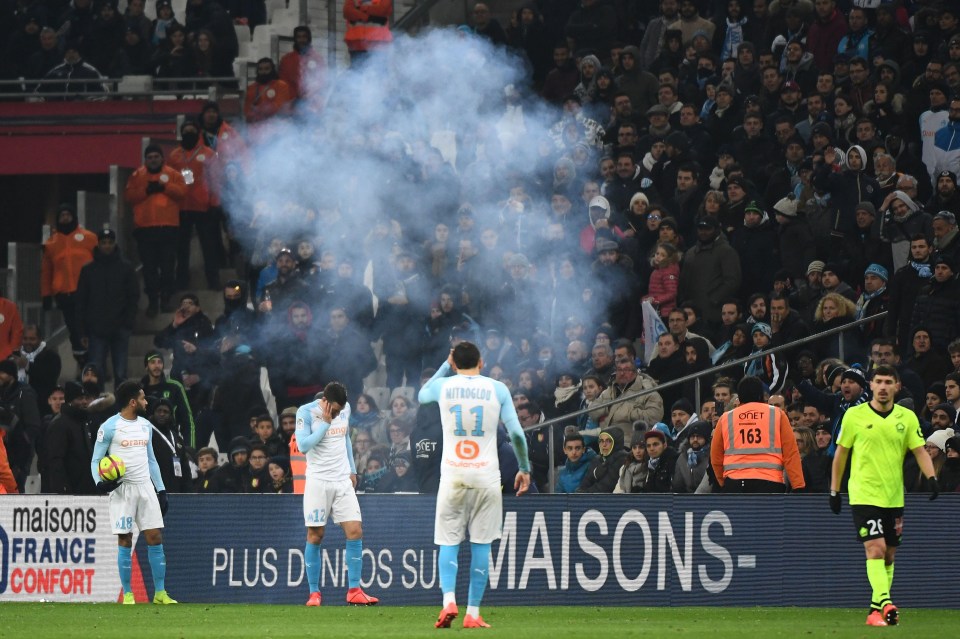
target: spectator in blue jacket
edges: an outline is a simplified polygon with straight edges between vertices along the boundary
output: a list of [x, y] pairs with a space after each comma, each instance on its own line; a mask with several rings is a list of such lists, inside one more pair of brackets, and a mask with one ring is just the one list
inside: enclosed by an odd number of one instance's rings
[[581, 482], [592, 460], [596, 455], [592, 448], [587, 448], [583, 436], [573, 428], [575, 432], [565, 435], [563, 449], [567, 459], [557, 476], [554, 493], [575, 493]]

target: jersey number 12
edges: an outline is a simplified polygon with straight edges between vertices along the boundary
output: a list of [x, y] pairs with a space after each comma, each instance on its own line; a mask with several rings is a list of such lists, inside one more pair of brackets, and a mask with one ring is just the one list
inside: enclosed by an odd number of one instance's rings
[[[455, 415], [456, 425], [454, 435], [459, 436], [466, 436], [467, 432], [464, 427], [463, 420], [463, 414], [462, 405], [456, 404], [448, 410]], [[476, 406], [468, 411], [475, 416], [476, 420], [475, 429], [469, 434], [473, 437], [482, 437], [484, 433], [482, 428], [483, 420], [483, 406]]]

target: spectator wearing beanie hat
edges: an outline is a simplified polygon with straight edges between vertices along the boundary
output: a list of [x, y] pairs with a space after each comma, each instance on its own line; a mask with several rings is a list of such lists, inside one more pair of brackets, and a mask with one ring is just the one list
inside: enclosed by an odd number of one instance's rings
[[[833, 367], [827, 374], [827, 390], [819, 390], [808, 380], [802, 381], [798, 387], [803, 402], [815, 406], [822, 414], [831, 416], [830, 431], [833, 437], [827, 452], [831, 457], [835, 449], [841, 422], [844, 414], [849, 408], [870, 401], [871, 395], [865, 374], [861, 369], [841, 365]], [[840, 375], [840, 392], [832, 392], [833, 380]]]
[[955, 216], [960, 215], [960, 189], [958, 189], [957, 176], [954, 172], [948, 170], [944, 170], [936, 175], [935, 185], [935, 192], [925, 207], [927, 211], [947, 211], [953, 213]]
[[[955, 435], [953, 428], [949, 429], [936, 431], [927, 437], [924, 447], [931, 459], [937, 477], [946, 463], [946, 442]], [[921, 472], [918, 464], [912, 455], [908, 455], [904, 465], [904, 479], [905, 489], [909, 492], [931, 492], [930, 483]]]
[[[879, 264], [871, 263], [864, 272], [864, 280], [863, 291], [856, 303], [856, 319], [859, 320], [877, 315], [887, 310], [889, 304], [890, 296], [887, 286], [889, 276], [887, 268]], [[880, 319], [864, 324], [860, 328], [865, 342], [871, 342], [875, 339], [884, 336], [884, 321]]]
[[92, 442], [100, 422], [94, 420], [87, 409], [91, 400], [99, 395], [98, 386], [92, 382], [68, 381], [64, 386], [64, 401], [55, 426], [47, 429], [44, 439], [41, 482], [41, 491], [47, 493], [82, 495], [98, 495], [90, 473], [90, 462], [93, 452]]
[[680, 458], [676, 463], [673, 481], [673, 493], [692, 493], [697, 492], [704, 480], [710, 465], [710, 443], [712, 432], [712, 424], [706, 421], [698, 420], [689, 424], [685, 431], [686, 440], [680, 447]]
[[960, 335], [960, 283], [957, 279], [957, 266], [943, 256], [937, 255], [932, 261], [933, 277], [918, 293], [914, 305], [911, 321], [912, 326], [925, 326], [929, 333], [932, 349], [939, 353], [945, 351], [950, 342]]
[[934, 432], [941, 430], [953, 429], [956, 423], [957, 411], [951, 402], [943, 402], [933, 407], [930, 412], [930, 423]]
[[777, 233], [777, 241], [780, 251], [780, 258], [784, 267], [793, 279], [796, 286], [800, 289], [809, 266], [816, 256], [816, 246], [811, 228], [806, 218], [799, 215], [799, 201], [792, 194], [777, 201], [773, 207], [773, 214], [778, 226]]
[[[744, 375], [757, 377], [771, 394], [780, 392], [785, 384], [789, 370], [788, 360], [780, 353], [768, 353], [764, 355], [758, 355], [744, 364]], [[751, 330], [751, 336], [753, 343], [751, 354], [757, 354], [769, 348], [773, 335], [771, 326], [764, 322], [755, 322]]]
[[945, 455], [945, 461], [939, 476], [942, 491], [947, 492], [957, 492], [960, 488], [960, 436], [953, 436], [946, 440], [944, 445]]

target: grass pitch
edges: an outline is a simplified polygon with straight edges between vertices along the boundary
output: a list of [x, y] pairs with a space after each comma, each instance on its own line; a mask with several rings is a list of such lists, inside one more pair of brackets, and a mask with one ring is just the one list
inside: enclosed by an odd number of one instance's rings
[[[309, 609], [301, 606], [184, 604], [164, 607], [140, 604], [135, 607], [107, 604], [4, 603], [0, 605], [0, 635], [5, 639], [94, 638], [125, 639], [252, 638], [256, 639], [326, 637], [372, 638], [411, 637], [438, 637], [465, 632], [461, 625], [465, 606], [450, 630], [438, 630], [432, 627], [440, 607], [389, 607], [358, 608], [337, 606]], [[900, 627], [887, 629], [864, 627], [866, 609], [779, 608], [706, 608], [550, 607], [489, 607], [481, 609], [484, 619], [493, 626], [479, 634], [528, 639], [555, 639], [559, 637], [612, 637], [631, 636], [664, 637], [689, 636], [744, 639], [779, 637], [810, 637], [853, 638], [895, 633], [919, 638], [945, 636], [960, 624], [960, 610], [902, 610]]]

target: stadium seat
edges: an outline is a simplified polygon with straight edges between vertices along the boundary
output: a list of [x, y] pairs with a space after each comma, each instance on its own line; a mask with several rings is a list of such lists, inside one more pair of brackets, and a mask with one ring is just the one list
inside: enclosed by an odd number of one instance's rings
[[246, 43], [250, 43], [251, 39], [251, 31], [248, 25], [243, 25], [235, 24], [234, 27], [237, 37], [238, 43], [242, 44]]
[[146, 93], [151, 92], [153, 88], [153, 77], [148, 75], [127, 75], [122, 78], [118, 84], [117, 89], [117, 94]]
[[23, 494], [40, 494], [41, 479], [39, 474], [34, 474], [27, 477], [24, 485]]
[[292, 35], [293, 28], [299, 25], [299, 13], [297, 7], [292, 7], [288, 9], [284, 8], [273, 9], [270, 18], [271, 25], [279, 28], [288, 27], [288, 35]]
[[370, 395], [374, 400], [380, 409], [384, 410], [389, 402], [390, 398], [390, 389], [385, 387], [374, 387], [365, 389], [366, 394]]
[[403, 396], [412, 403], [416, 403], [415, 389], [410, 386], [404, 386], [400, 387], [397, 387], [393, 389], [390, 395], [390, 401], [391, 401], [398, 396]]
[[180, 24], [185, 24], [186, 20], [185, 13], [187, 4], [187, 0], [172, 0], [171, 2], [174, 12], [174, 16]]
[[287, 2], [284, 0], [265, 0], [266, 13], [269, 19], [272, 15], [275, 10], [287, 8]]

